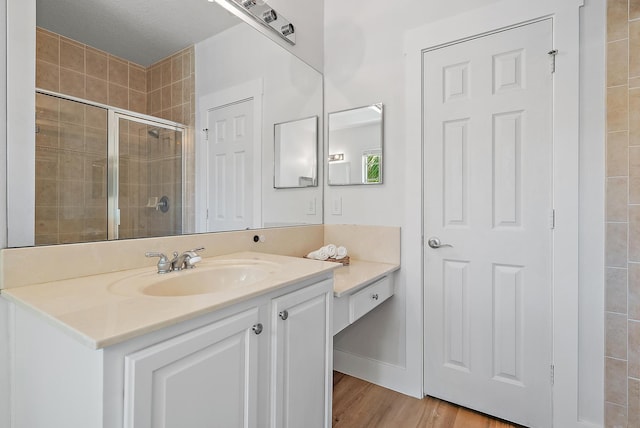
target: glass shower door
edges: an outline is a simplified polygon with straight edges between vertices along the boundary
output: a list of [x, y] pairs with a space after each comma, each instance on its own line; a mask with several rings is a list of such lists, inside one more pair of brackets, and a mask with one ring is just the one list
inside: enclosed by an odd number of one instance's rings
[[110, 185], [110, 202], [116, 215], [110, 229], [114, 236], [109, 239], [136, 238], [175, 235], [183, 233], [183, 196], [184, 190], [183, 175], [183, 141], [184, 129], [134, 117], [116, 114], [117, 138], [115, 150], [117, 161], [114, 166], [113, 179]]
[[35, 245], [45, 245], [107, 240], [108, 219], [107, 202], [107, 128], [108, 110], [103, 108], [42, 93], [36, 93], [36, 117], [35, 220]]

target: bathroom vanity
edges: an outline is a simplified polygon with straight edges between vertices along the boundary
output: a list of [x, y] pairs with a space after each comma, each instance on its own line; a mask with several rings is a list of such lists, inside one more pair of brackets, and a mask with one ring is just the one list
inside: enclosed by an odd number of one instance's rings
[[150, 275], [158, 275], [150, 267], [4, 290], [2, 294], [10, 303], [13, 314], [14, 384], [13, 404], [15, 426], [123, 427], [165, 426], [280, 427], [284, 426], [331, 427], [332, 318], [333, 274], [336, 264], [268, 254], [244, 252], [204, 260], [193, 272], [173, 272], [165, 275], [191, 275], [199, 281], [208, 270], [240, 269], [240, 276], [254, 277], [249, 283], [206, 294], [175, 295], [168, 286], [159, 294], [156, 284], [145, 283]]

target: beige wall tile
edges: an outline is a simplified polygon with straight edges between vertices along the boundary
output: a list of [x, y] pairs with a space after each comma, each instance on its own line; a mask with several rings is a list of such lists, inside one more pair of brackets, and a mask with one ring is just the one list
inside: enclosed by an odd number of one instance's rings
[[629, 108], [629, 135], [630, 145], [640, 145], [640, 89], [633, 89], [629, 91]]
[[183, 55], [181, 54], [176, 54], [178, 55], [174, 55], [171, 59], [172, 71], [172, 82], [175, 82], [183, 79], [183, 68], [182, 63]]
[[628, 427], [640, 427], [640, 380], [629, 378], [628, 381]]
[[86, 80], [86, 95], [87, 99], [99, 103], [104, 104], [108, 104], [108, 82], [105, 80], [95, 78], [87, 75]]
[[618, 405], [611, 403], [605, 403], [605, 428], [627, 428], [627, 416], [626, 407]]
[[172, 67], [170, 57], [169, 59], [163, 60], [160, 64], [160, 66], [162, 74], [162, 84], [161, 84], [164, 88], [164, 86], [171, 85], [173, 81], [172, 74]]
[[628, 217], [627, 213], [628, 209], [628, 177], [615, 177], [607, 179], [606, 194], [606, 220], [612, 222], [626, 222]]
[[628, 278], [629, 276], [628, 285], [628, 315], [629, 319], [640, 321], [640, 264], [636, 263], [628, 263]]
[[133, 111], [145, 114], [147, 113], [146, 93], [133, 90], [129, 90], [129, 109]]
[[628, 18], [628, 0], [608, 0], [607, 5], [607, 41], [613, 41], [625, 38], [627, 38], [628, 32], [628, 28], [627, 24]]
[[171, 107], [174, 107], [181, 106], [183, 97], [183, 85], [182, 81], [174, 82], [171, 86]]
[[151, 68], [150, 73], [150, 78], [151, 86], [149, 90], [153, 91], [161, 89], [162, 85], [162, 70], [160, 66], [161, 65], [155, 65]]
[[629, 177], [640, 177], [640, 146], [633, 146], [629, 148]]
[[[162, 111], [166, 111], [167, 109], [171, 109], [172, 105], [172, 97], [171, 99], [172, 90], [171, 86], [164, 86], [161, 90], [161, 96], [162, 100], [161, 103]], [[166, 117], [164, 118], [170, 119], [170, 117]]]
[[36, 34], [36, 59], [54, 64], [59, 65], [59, 37], [52, 33], [43, 30], [37, 27]]
[[605, 318], [605, 356], [626, 360], [627, 358], [627, 339], [628, 335], [627, 326], [627, 316], [623, 314], [610, 313], [606, 313]]
[[128, 91], [126, 87], [110, 83], [108, 86], [108, 104], [112, 106], [128, 109]]
[[86, 59], [86, 71], [87, 75], [107, 81], [108, 77], [108, 57], [106, 53], [90, 47], [87, 47], [85, 51]]
[[84, 46], [65, 38], [61, 38], [60, 43], [60, 66], [63, 68], [69, 69], [79, 73], [85, 73], [85, 51]]
[[627, 131], [607, 133], [607, 177], [627, 176], [629, 171], [628, 148], [629, 143]]
[[629, 20], [639, 19], [640, 17], [640, 0], [629, 0]]
[[109, 74], [108, 80], [110, 84], [116, 84], [120, 86], [128, 87], [129, 83], [129, 79], [128, 72], [129, 70], [128, 63], [109, 54], [108, 63], [108, 68]]
[[85, 83], [85, 74], [77, 72], [64, 68], [60, 68], [60, 92], [69, 95], [76, 97], [82, 98], [86, 98]]
[[146, 75], [146, 71], [143, 67], [130, 63], [129, 64], [129, 88], [141, 92], [147, 92]]
[[628, 225], [625, 223], [607, 223], [606, 228], [606, 266], [613, 267], [626, 267], [627, 263], [627, 229]]
[[636, 378], [640, 378], [640, 321], [629, 320], [628, 323], [628, 360], [629, 364], [628, 369], [628, 376]]
[[629, 204], [640, 204], [640, 177], [631, 177], [629, 180]]
[[629, 64], [629, 39], [623, 39], [618, 41], [607, 43], [607, 87], [624, 85], [628, 83], [628, 78], [636, 75], [630, 75]]
[[628, 130], [628, 99], [629, 97], [627, 85], [616, 87], [608, 88], [607, 93], [607, 130], [608, 132]]
[[605, 311], [627, 314], [627, 269], [621, 268], [606, 268], [606, 288]]
[[624, 406], [627, 406], [627, 361], [605, 357], [605, 400], [612, 403]]
[[640, 21], [629, 22], [629, 45], [630, 47], [628, 55], [629, 65], [629, 77], [635, 77], [640, 76], [640, 53], [637, 47], [640, 46]]
[[147, 112], [150, 114], [157, 115], [162, 109], [162, 92], [160, 89], [153, 91], [148, 98], [150, 101], [150, 110]]
[[640, 88], [640, 77], [629, 78], [629, 88], [631, 89]]
[[36, 87], [42, 89], [58, 92], [60, 91], [60, 70], [59, 66], [45, 62], [41, 61], [36, 61]]
[[640, 205], [630, 205], [629, 208], [629, 241], [628, 260], [634, 262], [640, 262]]

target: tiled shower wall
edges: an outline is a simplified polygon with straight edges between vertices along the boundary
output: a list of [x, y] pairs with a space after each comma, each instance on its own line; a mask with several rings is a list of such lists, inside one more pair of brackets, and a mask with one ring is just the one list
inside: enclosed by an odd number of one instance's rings
[[[150, 195], [173, 195], [171, 206], [180, 210], [182, 189], [176, 190], [175, 179], [158, 181], [146, 175], [150, 172], [161, 171], [162, 177], [166, 177], [167, 165], [172, 165], [171, 170], [180, 174], [182, 166], [176, 167], [176, 150], [185, 145], [186, 211], [192, 213], [195, 202], [194, 181], [193, 128], [195, 121], [195, 77], [194, 48], [190, 47], [146, 68], [48, 31], [38, 28], [36, 36], [36, 87], [116, 107], [175, 121], [187, 125], [187, 131], [171, 150], [155, 150], [149, 160], [129, 159], [120, 172], [124, 185], [121, 196], [122, 209], [136, 215], [125, 220], [121, 228], [121, 237], [169, 235], [193, 230], [194, 215], [186, 216], [182, 230], [181, 215], [170, 212], [171, 219], [158, 218], [158, 212], [152, 209], [144, 209]], [[65, 206], [65, 192], [59, 191], [56, 210], [49, 206], [36, 212], [36, 244], [50, 244], [105, 239], [106, 226], [94, 227], [106, 224], [106, 209], [92, 204]], [[40, 180], [51, 188], [63, 189], [65, 184], [59, 174], [64, 171], [66, 183], [86, 180], [90, 171], [85, 160], [83, 168], [78, 162], [77, 168], [67, 168], [57, 165], [58, 175], [48, 175], [46, 181]], [[36, 156], [38, 165], [48, 164], [52, 168], [54, 158], [63, 158], [62, 152], [55, 154], [49, 146], [46, 151], [39, 144]], [[128, 137], [124, 144], [128, 147], [134, 138], [140, 139], [139, 145], [147, 143], [147, 133], [146, 129], [131, 135], [127, 126], [120, 135]], [[86, 234], [79, 223], [89, 216], [92, 220], [92, 230], [100, 233]], [[76, 227], [67, 233], [66, 221], [71, 213]], [[150, 188], [150, 183], [166, 183], [170, 188], [164, 189]], [[96, 165], [95, 154], [83, 153], [82, 157], [92, 157], [92, 165]], [[94, 194], [86, 188], [84, 192], [84, 200]], [[130, 180], [136, 177], [140, 178], [135, 189]], [[59, 129], [67, 129], [69, 123], [60, 124]], [[61, 141], [66, 137], [60, 134], [57, 140]], [[46, 136], [39, 134], [38, 142]], [[37, 192], [43, 193], [43, 189], [37, 188]], [[47, 135], [52, 141], [54, 136]], [[103, 139], [106, 146], [106, 134]]]
[[605, 356], [605, 419], [607, 427], [640, 427], [640, 0], [607, 0], [607, 151], [606, 168], [607, 172], [606, 209], [606, 306], [605, 321], [606, 333]]

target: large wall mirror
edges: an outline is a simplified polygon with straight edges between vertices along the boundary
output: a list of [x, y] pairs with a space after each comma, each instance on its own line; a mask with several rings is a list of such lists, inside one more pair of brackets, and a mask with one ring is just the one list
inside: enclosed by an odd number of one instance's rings
[[274, 126], [305, 117], [323, 117], [323, 75], [287, 50], [216, 3], [198, 0], [131, 0], [127, 1], [75, 0], [8, 0], [8, 103], [12, 106], [8, 120], [8, 243], [10, 247], [57, 244], [322, 223], [322, 187], [308, 187], [296, 192], [279, 192], [272, 186], [275, 173]]
[[367, 106], [341, 111], [328, 113], [328, 185], [361, 185], [382, 184], [383, 160], [383, 106], [381, 102]]

